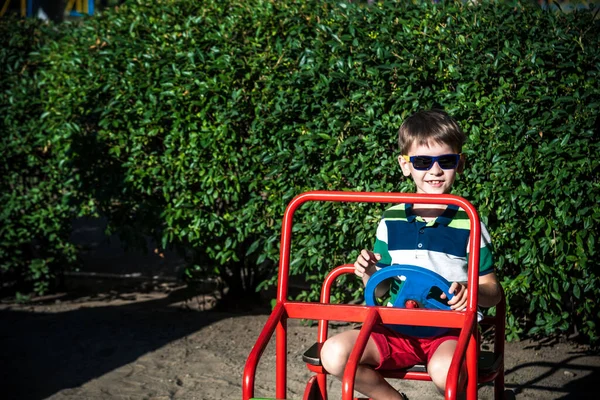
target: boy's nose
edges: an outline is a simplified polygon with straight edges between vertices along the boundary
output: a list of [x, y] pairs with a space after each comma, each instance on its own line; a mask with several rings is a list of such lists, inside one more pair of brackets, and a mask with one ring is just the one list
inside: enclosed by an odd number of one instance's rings
[[443, 172], [442, 168], [439, 165], [437, 161], [435, 161], [431, 167], [428, 172], [432, 174], [437, 175]]

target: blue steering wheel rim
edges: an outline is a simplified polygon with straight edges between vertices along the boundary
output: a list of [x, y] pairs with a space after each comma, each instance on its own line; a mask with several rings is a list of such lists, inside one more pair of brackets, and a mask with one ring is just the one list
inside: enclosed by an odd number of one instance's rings
[[[419, 308], [446, 310], [450, 310], [447, 301], [453, 298], [453, 294], [448, 293], [450, 283], [440, 275], [425, 268], [412, 265], [395, 264], [382, 268], [373, 274], [367, 283], [364, 293], [366, 304], [370, 306], [378, 305], [375, 294], [375, 289], [384, 281], [393, 278], [405, 277], [392, 306], [394, 307], [405, 308], [408, 301], [412, 301]], [[415, 337], [432, 337], [441, 335], [448, 331], [448, 328], [430, 327], [403, 325], [395, 325], [389, 324], [388, 327], [402, 334]], [[438, 296], [443, 292], [447, 297], [446, 301]]]

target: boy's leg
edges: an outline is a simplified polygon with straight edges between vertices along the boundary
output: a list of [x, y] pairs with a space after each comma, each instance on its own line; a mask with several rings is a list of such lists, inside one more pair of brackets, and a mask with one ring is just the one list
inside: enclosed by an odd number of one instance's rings
[[[427, 365], [428, 372], [433, 382], [441, 394], [445, 393], [446, 380], [454, 352], [457, 345], [457, 340], [446, 340], [437, 347], [430, 359]], [[464, 391], [464, 386], [466, 375], [466, 371], [464, 366], [460, 373], [458, 387], [460, 392]], [[459, 398], [463, 398], [460, 395]]]
[[[380, 364], [380, 355], [377, 346], [372, 338], [369, 338], [362, 357], [357, 369], [354, 385], [355, 390], [373, 399], [403, 399], [403, 396], [396, 390], [377, 372], [372, 368]], [[321, 361], [323, 366], [327, 372], [341, 379], [350, 355], [359, 334], [359, 330], [350, 330], [339, 334], [332, 337], [325, 342], [321, 351]]]

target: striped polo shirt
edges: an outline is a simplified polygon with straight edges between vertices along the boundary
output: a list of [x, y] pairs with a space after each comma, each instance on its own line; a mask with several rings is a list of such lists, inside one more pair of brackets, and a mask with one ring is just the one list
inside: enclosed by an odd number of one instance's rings
[[[444, 212], [435, 219], [427, 222], [413, 213], [413, 204], [398, 204], [385, 211], [377, 229], [374, 252], [381, 254], [382, 258], [378, 263], [377, 267], [383, 267], [395, 264], [403, 264], [419, 266], [435, 272], [451, 282], [467, 282], [467, 266], [470, 229], [470, 221], [466, 212], [456, 206], [448, 206]], [[493, 272], [493, 260], [490, 236], [484, 224], [481, 222], [481, 241], [479, 275], [485, 275]], [[400, 282], [393, 281], [391, 292], [396, 293], [394, 285]]]

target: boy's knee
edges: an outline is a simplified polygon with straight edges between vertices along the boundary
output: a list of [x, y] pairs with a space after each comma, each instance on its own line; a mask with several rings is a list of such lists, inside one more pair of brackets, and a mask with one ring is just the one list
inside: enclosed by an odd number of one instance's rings
[[[437, 362], [428, 364], [428, 372], [430, 376], [432, 381], [440, 393], [444, 395], [446, 384], [447, 378], [450, 366], [450, 361], [447, 362], [438, 360]], [[459, 388], [461, 388], [464, 382], [464, 378], [466, 377], [466, 371], [464, 368], [460, 371], [459, 384]]]
[[432, 381], [440, 393], [443, 394], [445, 389], [447, 374], [447, 370], [445, 371], [439, 368], [437, 369], [432, 369], [428, 367], [428, 371]]
[[432, 380], [432, 381], [440, 392], [440, 393], [444, 393], [445, 388], [446, 384], [447, 375], [449, 370], [450, 363], [438, 360], [435, 362], [430, 362], [427, 367], [428, 372]]
[[329, 374], [336, 376], [342, 376], [349, 357], [350, 352], [342, 341], [334, 337], [327, 340], [323, 345], [320, 355], [322, 365]]

